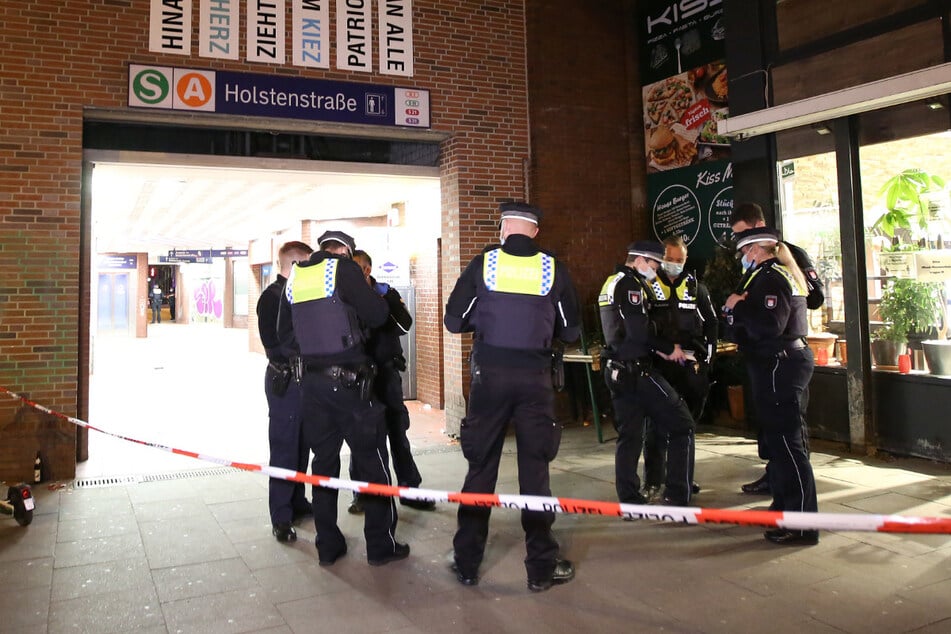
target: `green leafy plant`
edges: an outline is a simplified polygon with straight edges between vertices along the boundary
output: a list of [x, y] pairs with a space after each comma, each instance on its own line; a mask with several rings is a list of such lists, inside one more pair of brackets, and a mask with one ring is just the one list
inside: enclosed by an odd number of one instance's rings
[[906, 343], [911, 333], [926, 333], [932, 328], [937, 329], [942, 326], [944, 310], [944, 296], [941, 282], [922, 282], [912, 279], [895, 279], [890, 282], [883, 293], [878, 312], [885, 325], [874, 332], [875, 339]]
[[716, 245], [713, 258], [707, 264], [701, 281], [708, 289], [714, 308], [718, 310], [724, 304], [726, 299], [737, 287], [742, 276], [741, 268], [736, 258], [735, 251], [732, 244], [728, 244], [727, 247]]
[[884, 197], [886, 210], [871, 227], [892, 238], [895, 234], [896, 229], [905, 229], [911, 231], [913, 219], [921, 229], [926, 229], [930, 218], [928, 200], [922, 195], [943, 190], [946, 184], [943, 179], [919, 169], [907, 169], [892, 177], [884, 183], [877, 195]]

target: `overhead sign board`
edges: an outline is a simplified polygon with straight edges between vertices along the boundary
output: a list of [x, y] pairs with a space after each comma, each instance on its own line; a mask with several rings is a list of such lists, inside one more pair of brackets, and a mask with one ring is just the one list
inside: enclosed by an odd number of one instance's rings
[[260, 74], [129, 64], [128, 103], [130, 107], [204, 112], [247, 116], [302, 119], [341, 123], [430, 128], [430, 99], [428, 90], [421, 89]]

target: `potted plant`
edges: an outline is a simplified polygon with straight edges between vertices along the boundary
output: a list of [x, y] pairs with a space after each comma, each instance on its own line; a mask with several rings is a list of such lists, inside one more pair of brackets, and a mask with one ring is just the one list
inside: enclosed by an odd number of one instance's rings
[[[746, 378], [745, 364], [734, 346], [729, 352], [716, 355], [711, 370], [712, 387], [711, 392], [711, 401], [714, 409], [727, 409], [732, 419], [738, 422], [745, 420], [745, 402], [743, 386]], [[715, 245], [714, 257], [707, 262], [701, 281], [708, 289], [714, 308], [718, 310], [724, 304], [727, 297], [737, 289], [743, 273], [736, 258], [734, 246], [728, 242], [725, 246]]]
[[871, 228], [891, 238], [895, 237], [897, 229], [904, 229], [910, 232], [914, 231], [912, 224], [913, 219], [919, 230], [927, 230], [931, 215], [927, 194], [932, 194], [944, 189], [945, 183], [943, 179], [919, 169], [914, 168], [905, 170], [887, 180], [879, 191], [879, 196], [883, 196], [886, 210], [873, 224]]
[[911, 341], [915, 349], [920, 349], [922, 340], [934, 337], [944, 326], [944, 298], [942, 284], [938, 282], [920, 282], [913, 279], [900, 278], [891, 280], [884, 291], [879, 306], [879, 314], [884, 325], [873, 333], [872, 355], [876, 365], [885, 366], [897, 366], [897, 357]]

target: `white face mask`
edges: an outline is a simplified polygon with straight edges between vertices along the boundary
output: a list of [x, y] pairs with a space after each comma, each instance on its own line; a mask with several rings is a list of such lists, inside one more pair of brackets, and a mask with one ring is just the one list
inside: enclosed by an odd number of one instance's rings
[[749, 259], [747, 254], [744, 254], [741, 259], [741, 265], [744, 272], [748, 271], [748, 270], [754, 266], [755, 262]]
[[685, 266], [683, 263], [667, 262], [663, 262], [661, 265], [666, 274], [672, 279], [678, 277], [683, 271]]
[[644, 269], [638, 269], [638, 271], [646, 280], [651, 281], [655, 279], [657, 275], [655, 270], [648, 264]]

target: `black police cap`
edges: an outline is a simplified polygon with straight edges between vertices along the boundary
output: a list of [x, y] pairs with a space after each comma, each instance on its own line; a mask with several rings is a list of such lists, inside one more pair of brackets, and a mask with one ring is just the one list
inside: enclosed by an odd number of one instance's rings
[[529, 221], [539, 226], [542, 217], [542, 213], [540, 209], [522, 202], [508, 202], [500, 204], [500, 226], [503, 219], [515, 218]]
[[325, 231], [318, 239], [318, 243], [321, 249], [323, 249], [326, 242], [337, 242], [347, 247], [351, 256], [355, 250], [355, 240], [349, 235], [341, 231]]
[[638, 256], [655, 260], [659, 262], [663, 261], [665, 253], [665, 248], [660, 242], [649, 240], [642, 240], [633, 242], [629, 245], [627, 251], [629, 256]]

